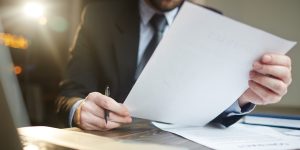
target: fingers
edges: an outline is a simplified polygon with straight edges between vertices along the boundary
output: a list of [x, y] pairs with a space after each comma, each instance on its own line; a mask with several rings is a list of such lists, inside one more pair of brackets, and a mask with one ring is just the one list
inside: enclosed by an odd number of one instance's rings
[[273, 92], [255, 82], [250, 80], [249, 83], [249, 87], [254, 93], [260, 97], [260, 99], [255, 101], [258, 103], [257, 104], [265, 105], [267, 104], [276, 103], [280, 101], [281, 98], [282, 97], [277, 94]]
[[278, 79], [270, 77], [271, 76], [266, 76], [256, 72], [252, 71], [250, 73], [250, 79], [255, 82], [270, 90], [279, 95], [285, 95], [287, 92], [287, 86], [289, 86], [282, 81]]
[[255, 104], [262, 104], [262, 105], [279, 102], [281, 99], [287, 92], [288, 87], [292, 81], [291, 68], [291, 60], [288, 56], [280, 54], [265, 54], [261, 59], [253, 64], [253, 69], [250, 73], [249, 88], [239, 99], [239, 104], [242, 105], [248, 102], [251, 102]]
[[[82, 111], [85, 112], [85, 111], [93, 114], [93, 115], [104, 119], [104, 112], [103, 108], [100, 107], [91, 101], [87, 100], [85, 104], [85, 105], [82, 106]], [[130, 123], [132, 122], [132, 118], [129, 116], [121, 116], [113, 112], [109, 112], [108, 120], [111, 121], [121, 123]]]
[[102, 93], [97, 93], [96, 96], [95, 104], [102, 108], [106, 109], [119, 115], [124, 116], [130, 116], [128, 109], [122, 104], [118, 103], [114, 100], [111, 98], [101, 94]]
[[113, 112], [109, 112], [109, 115], [108, 120], [113, 122], [124, 123], [131, 123], [132, 122], [132, 118], [129, 116], [121, 116]]
[[257, 62], [256, 61], [253, 65], [253, 68], [255, 71], [265, 75], [270, 75], [276, 78], [281, 79], [284, 83], [289, 84], [290, 84], [292, 80], [291, 75], [291, 71], [288, 67], [284, 66], [274, 65], [267, 65]]
[[271, 53], [269, 54], [262, 55], [264, 56], [261, 58], [261, 62], [265, 64], [272, 65], [277, 65], [286, 67], [290, 69], [291, 69], [291, 60], [288, 56], [280, 54]]
[[[121, 124], [126, 123], [130, 123], [132, 122], [132, 118], [131, 118], [127, 109], [124, 105], [118, 103], [114, 100], [108, 97], [101, 94], [101, 93], [100, 93], [95, 92], [91, 93], [86, 97], [85, 102], [81, 107], [81, 114], [80, 127], [87, 130], [99, 130], [104, 131], [119, 127]], [[110, 110], [109, 111], [108, 121], [107, 124], [104, 118], [104, 109]]]
[[79, 125], [83, 128], [87, 130], [97, 130], [104, 131], [119, 127], [121, 126], [121, 124], [116, 122], [108, 121], [106, 125], [106, 123], [104, 119], [96, 116], [91, 113], [82, 113], [81, 117], [84, 121]]
[[91, 113], [96, 116], [103, 118], [104, 111], [94, 103], [94, 102], [87, 99], [85, 103], [82, 107], [82, 111], [84, 112], [88, 112]]

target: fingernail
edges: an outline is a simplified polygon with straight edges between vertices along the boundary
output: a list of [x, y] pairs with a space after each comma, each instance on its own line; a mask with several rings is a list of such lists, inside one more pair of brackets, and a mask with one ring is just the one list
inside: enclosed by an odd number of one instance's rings
[[262, 65], [260, 63], [256, 62], [253, 64], [253, 69], [258, 70], [262, 68]]
[[272, 58], [270, 55], [264, 55], [262, 59], [263, 62], [266, 63], [270, 62]]

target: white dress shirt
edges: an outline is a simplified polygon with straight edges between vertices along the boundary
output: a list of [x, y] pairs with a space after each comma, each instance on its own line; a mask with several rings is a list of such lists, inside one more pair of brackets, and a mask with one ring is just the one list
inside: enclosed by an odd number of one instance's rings
[[140, 19], [141, 17], [140, 24], [140, 35], [139, 44], [138, 55], [137, 64], [139, 64], [144, 53], [154, 34], [153, 28], [151, 27], [150, 23], [149, 23], [154, 14], [157, 13], [164, 14], [164, 17], [165, 15], [167, 21], [167, 25], [164, 32], [165, 34], [169, 28], [169, 27], [173, 22], [177, 14], [179, 9], [177, 8], [174, 9], [168, 12], [162, 13], [155, 10], [148, 5], [144, 0], [140, 0], [139, 5]]

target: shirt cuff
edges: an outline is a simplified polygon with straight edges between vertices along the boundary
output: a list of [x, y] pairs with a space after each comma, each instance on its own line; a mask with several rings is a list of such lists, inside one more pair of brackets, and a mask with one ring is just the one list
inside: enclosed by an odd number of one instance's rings
[[72, 124], [74, 115], [78, 107], [83, 100], [84, 99], [77, 101], [74, 105], [73, 103], [73, 107], [72, 105], [69, 115], [68, 122], [69, 127], [73, 127]]
[[238, 115], [244, 115], [249, 113], [253, 111], [254, 110], [256, 105], [251, 103], [248, 103], [242, 107], [239, 106], [238, 100], [236, 101], [224, 112], [227, 113], [227, 117]]

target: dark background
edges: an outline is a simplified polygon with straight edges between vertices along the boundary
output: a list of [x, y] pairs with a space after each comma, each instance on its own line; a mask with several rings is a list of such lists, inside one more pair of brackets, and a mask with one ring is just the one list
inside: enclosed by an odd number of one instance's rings
[[[75, 32], [80, 20], [80, 15], [83, 8], [90, 0], [37, 0], [33, 1], [25, 0], [0, 0], [0, 8], [1, 20], [6, 34], [12, 34], [18, 37], [23, 37], [28, 40], [28, 47], [25, 49], [15, 48], [9, 47], [12, 55], [14, 66], [20, 66], [22, 70], [20, 74], [17, 74], [26, 106], [29, 114], [32, 125], [44, 125], [58, 127], [62, 127], [56, 116], [55, 111], [54, 103], [59, 91], [59, 83], [63, 76], [66, 63], [68, 59], [68, 51], [73, 39]], [[43, 17], [47, 20], [43, 25], [39, 21], [40, 18], [31, 18], [25, 15], [23, 8], [28, 2], [37, 2], [44, 6], [44, 13]]]

